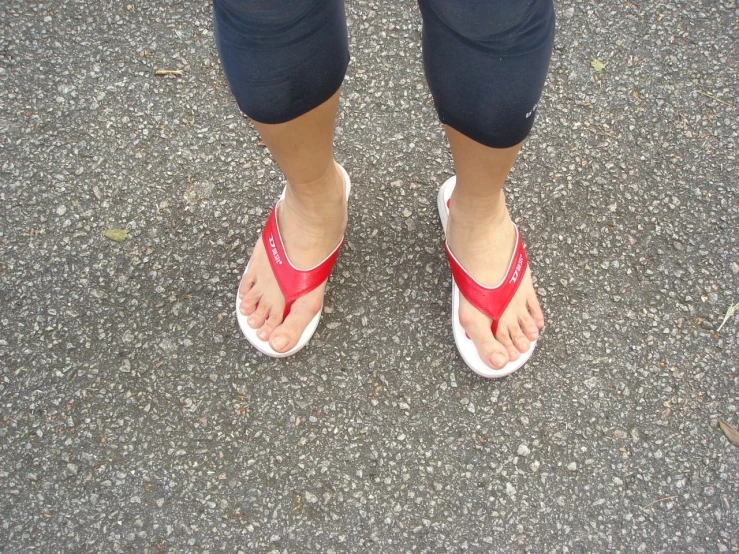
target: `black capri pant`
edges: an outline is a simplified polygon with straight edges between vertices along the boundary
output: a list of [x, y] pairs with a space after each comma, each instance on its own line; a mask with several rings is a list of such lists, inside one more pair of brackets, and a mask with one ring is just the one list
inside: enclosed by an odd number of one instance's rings
[[[425, 73], [440, 120], [470, 138], [489, 147], [508, 148], [523, 141], [531, 129], [545, 80], [553, 45], [555, 19], [552, 0], [418, 0], [423, 20], [423, 56]], [[343, 0], [214, 0], [215, 37], [225, 73], [240, 108], [246, 115], [257, 122], [271, 124], [287, 122], [315, 108], [330, 98], [341, 86], [349, 60], [348, 42]]]

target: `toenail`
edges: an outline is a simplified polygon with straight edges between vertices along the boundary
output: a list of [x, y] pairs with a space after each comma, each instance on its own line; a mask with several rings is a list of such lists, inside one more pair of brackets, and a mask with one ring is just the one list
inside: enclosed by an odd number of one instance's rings
[[286, 347], [287, 343], [287, 339], [285, 337], [279, 336], [272, 340], [272, 342], [273, 348], [278, 351], [282, 350]]
[[496, 353], [491, 356], [491, 361], [494, 366], [498, 368], [502, 367], [506, 362], [507, 360], [506, 356], [501, 353]]
[[256, 318], [251, 318], [247, 320], [249, 321], [248, 322], [252, 327], [256, 325], [257, 321]]
[[265, 340], [268, 338], [268, 334], [266, 331], [262, 331], [258, 333], [258, 337], [262, 340], [264, 341]]

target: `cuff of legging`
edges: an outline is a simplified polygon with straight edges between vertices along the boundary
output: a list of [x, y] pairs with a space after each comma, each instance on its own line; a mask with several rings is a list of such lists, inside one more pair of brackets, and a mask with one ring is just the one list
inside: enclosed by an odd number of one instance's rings
[[492, 148], [501, 149], [510, 148], [519, 144], [527, 138], [533, 126], [535, 114], [532, 114], [527, 120], [526, 125], [517, 127], [515, 131], [501, 132], [488, 132], [484, 130], [473, 128], [466, 124], [456, 121], [439, 113], [439, 118], [442, 124], [450, 127], [456, 131], [477, 142], [485, 146]]
[[329, 100], [341, 87], [345, 77], [349, 62], [349, 55], [347, 54], [340, 77], [337, 82], [333, 83], [331, 87], [325, 87], [326, 91], [323, 93], [303, 102], [296, 103], [286, 108], [278, 115], [262, 113], [246, 105], [237, 99], [237, 103], [241, 112], [253, 121], [262, 124], [277, 124], [286, 123], [306, 114]]

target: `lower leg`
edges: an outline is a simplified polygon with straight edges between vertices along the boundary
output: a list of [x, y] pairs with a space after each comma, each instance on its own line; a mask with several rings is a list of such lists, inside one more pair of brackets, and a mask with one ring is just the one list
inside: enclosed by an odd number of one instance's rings
[[[342, 235], [346, 224], [346, 203], [343, 178], [334, 161], [333, 150], [334, 129], [340, 91], [336, 91], [327, 101], [303, 115], [286, 123], [268, 124], [253, 122], [256, 129], [280, 168], [287, 181], [285, 200], [278, 211], [278, 221], [290, 261], [298, 267], [311, 267], [324, 258], [314, 259], [321, 254], [312, 250], [324, 250], [319, 243], [328, 243], [328, 253], [332, 250]], [[305, 244], [306, 237], [310, 239], [311, 245]]]
[[521, 143], [509, 148], [500, 149], [487, 147], [471, 139], [447, 125], [445, 129], [452, 153], [456, 175], [456, 185], [454, 193], [455, 202], [450, 207], [450, 217], [454, 217], [455, 213], [464, 213], [466, 222], [473, 223], [482, 219], [498, 224], [509, 220], [503, 189], [503, 185], [523, 144]]
[[[503, 149], [491, 148], [474, 141], [449, 126], [445, 126], [454, 161], [457, 180], [450, 205], [447, 238], [451, 250], [469, 273], [480, 283], [490, 287], [498, 285], [506, 272], [515, 246], [516, 234], [506, 206], [503, 185], [521, 147], [520, 143], [512, 147]], [[462, 297], [460, 307], [460, 321], [477, 348], [481, 358], [497, 370], [527, 351], [531, 341], [536, 340], [544, 322], [528, 269], [520, 286], [499, 322], [497, 335], [493, 338], [490, 319], [475, 308]]]
[[[347, 222], [347, 204], [344, 179], [333, 157], [333, 132], [339, 96], [338, 90], [329, 100], [296, 119], [280, 124], [253, 123], [287, 180], [285, 200], [278, 206], [277, 217], [280, 233], [290, 262], [298, 268], [307, 269], [320, 263], [341, 241]], [[262, 241], [258, 240], [247, 271], [242, 280], [239, 291], [241, 299], [240, 311], [248, 317], [248, 322], [262, 340], [269, 341], [275, 351], [286, 351], [296, 344], [304, 329], [322, 306], [325, 283], [296, 301], [283, 322], [284, 298], [272, 272]]]
[[[279, 204], [276, 216], [287, 255], [295, 267], [307, 269], [321, 262], [338, 244], [343, 234], [347, 219], [344, 180], [333, 158], [333, 135], [340, 88], [349, 61], [348, 40], [343, 0], [325, 0], [315, 3], [293, 0], [266, 3], [262, 0], [213, 0], [214, 34], [226, 77], [242, 112], [250, 117], [288, 182], [284, 201]], [[269, 340], [274, 350], [283, 351], [291, 349], [322, 304], [325, 283], [295, 301], [283, 322], [285, 300], [273, 274], [262, 241], [258, 240], [239, 288], [239, 311], [248, 317], [248, 323], [262, 340]]]
[[334, 129], [340, 93], [339, 89], [329, 99], [312, 110], [288, 122], [275, 124], [267, 124], [253, 121], [254, 126], [285, 176], [290, 185], [299, 185], [315, 181], [322, 177], [333, 161], [333, 147]]

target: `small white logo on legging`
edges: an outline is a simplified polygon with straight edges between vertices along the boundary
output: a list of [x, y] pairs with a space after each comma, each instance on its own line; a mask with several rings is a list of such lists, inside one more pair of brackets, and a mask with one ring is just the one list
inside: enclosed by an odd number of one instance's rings
[[529, 111], [526, 115], [526, 118], [529, 118], [536, 110], [538, 106], [538, 102], [532, 109], [533, 110]]

